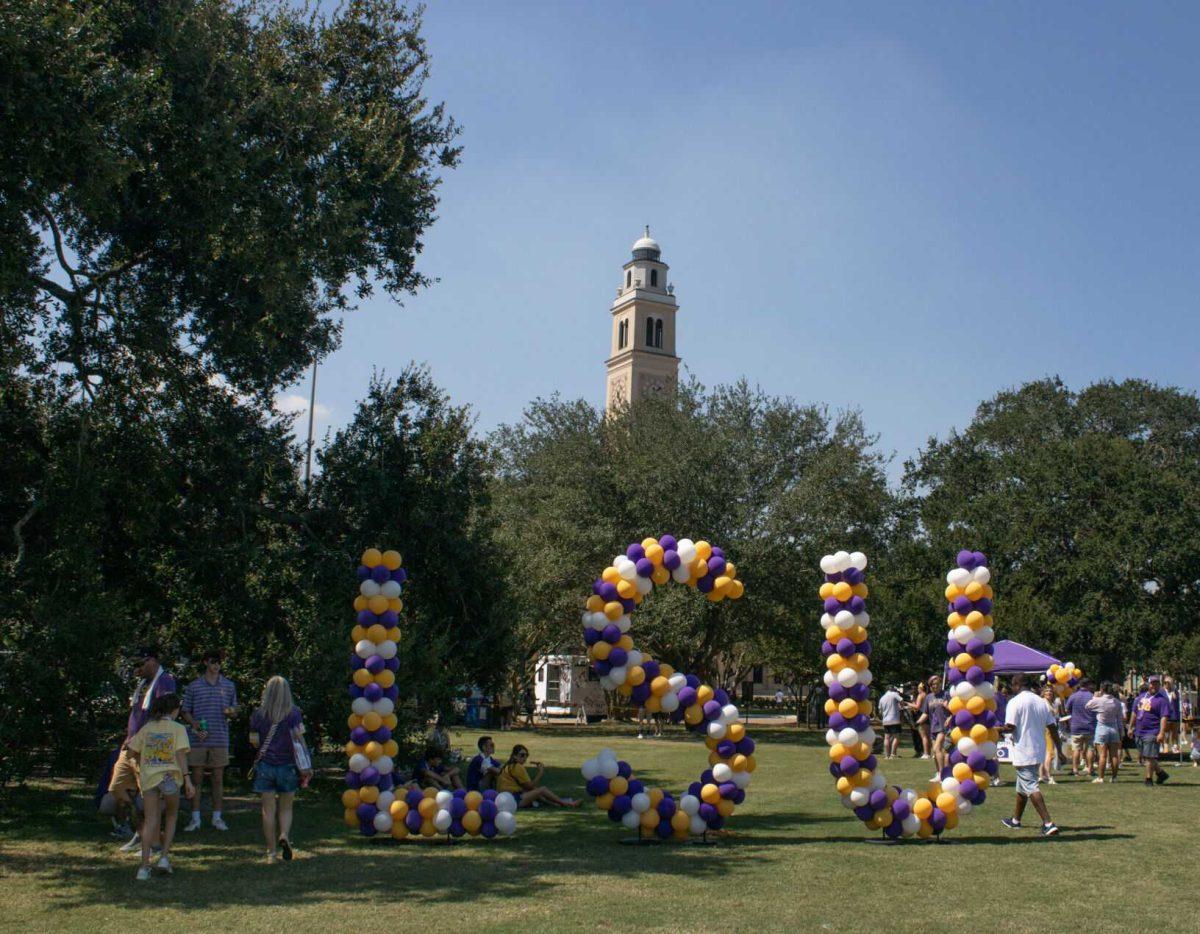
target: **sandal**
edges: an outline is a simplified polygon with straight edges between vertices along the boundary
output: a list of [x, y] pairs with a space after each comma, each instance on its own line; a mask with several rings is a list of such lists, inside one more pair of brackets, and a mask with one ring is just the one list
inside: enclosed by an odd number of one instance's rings
[[279, 849], [282, 855], [282, 859], [286, 861], [291, 861], [293, 857], [293, 851], [289, 841], [284, 837], [280, 837], [278, 844]]

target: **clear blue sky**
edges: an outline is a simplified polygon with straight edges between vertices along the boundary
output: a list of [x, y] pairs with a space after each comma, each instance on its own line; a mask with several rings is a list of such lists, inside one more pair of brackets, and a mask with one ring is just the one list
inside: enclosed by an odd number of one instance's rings
[[445, 177], [439, 221], [428, 233], [421, 268], [441, 281], [401, 307], [379, 295], [346, 319], [343, 346], [320, 371], [318, 429], [346, 421], [376, 367], [395, 374], [409, 360], [425, 361], [454, 400], [474, 407], [480, 432], [519, 418], [528, 400], [557, 392], [602, 404], [611, 300], [630, 246], [647, 222], [661, 244], [680, 303], [678, 348], [686, 366], [708, 386], [745, 376], [771, 393], [860, 410], [898, 466], [930, 437], [967, 423], [979, 401], [1022, 381], [1058, 373], [1074, 388], [1100, 378], [1142, 377], [1195, 390], [1200, 383], [1200, 7], [1195, 4], [906, 3], [896, 4], [473, 2], [431, 2], [425, 23], [434, 69], [428, 88], [464, 126], [462, 167]]

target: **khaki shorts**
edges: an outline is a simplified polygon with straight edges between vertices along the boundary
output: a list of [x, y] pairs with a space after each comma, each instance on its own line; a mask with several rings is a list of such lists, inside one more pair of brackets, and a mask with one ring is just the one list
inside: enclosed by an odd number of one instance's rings
[[194, 747], [189, 750], [188, 757], [188, 763], [191, 768], [205, 767], [214, 768], [223, 768], [227, 766], [230, 760], [228, 749], [223, 747]]
[[137, 764], [128, 749], [122, 748], [118, 759], [114, 766], [108, 790], [115, 794], [124, 791], [129, 792], [131, 796], [137, 793], [139, 781], [139, 773]]

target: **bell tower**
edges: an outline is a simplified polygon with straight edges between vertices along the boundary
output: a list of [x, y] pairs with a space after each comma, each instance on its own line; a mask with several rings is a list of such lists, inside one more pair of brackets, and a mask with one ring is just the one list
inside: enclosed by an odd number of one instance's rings
[[676, 354], [676, 303], [673, 286], [667, 280], [669, 267], [662, 261], [660, 245], [651, 236], [647, 225], [644, 235], [632, 244], [632, 258], [622, 268], [622, 280], [611, 308], [611, 352], [607, 362], [606, 408], [652, 395], [674, 392], [677, 382], [680, 359]]

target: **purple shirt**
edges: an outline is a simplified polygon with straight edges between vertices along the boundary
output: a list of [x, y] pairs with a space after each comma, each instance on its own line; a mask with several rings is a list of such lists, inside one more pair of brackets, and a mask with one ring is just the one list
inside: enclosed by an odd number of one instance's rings
[[923, 702], [923, 712], [928, 713], [929, 728], [932, 736], [944, 731], [946, 711], [944, 706], [947, 696], [945, 692], [931, 693], [927, 694]]
[[[293, 706], [292, 710], [276, 729], [269, 746], [259, 761], [271, 765], [294, 764], [292, 745], [292, 732], [302, 724], [302, 714], [298, 707]], [[266, 742], [272, 723], [260, 710], [256, 710], [250, 719], [250, 732], [258, 734], [260, 744]]]
[[188, 734], [192, 748], [216, 748], [227, 749], [229, 745], [228, 722], [224, 714], [225, 708], [237, 707], [236, 688], [232, 681], [219, 674], [216, 684], [211, 683], [203, 675], [188, 685], [182, 704], [182, 710], [190, 714], [198, 722], [204, 720], [207, 727], [205, 741], [199, 741], [189, 725]]
[[[127, 724], [126, 740], [131, 739], [145, 724], [149, 718], [149, 709], [153, 700], [165, 694], [177, 691], [174, 678], [161, 667], [158, 674], [150, 680], [140, 679], [131, 700], [131, 708]], [[147, 688], [152, 688], [149, 693], [147, 695]]]
[[1135, 718], [1135, 735], [1140, 737], [1149, 736], [1156, 736], [1160, 730], [1162, 718], [1169, 718], [1171, 712], [1170, 703], [1165, 694], [1161, 692], [1153, 694], [1145, 692], [1138, 696], [1134, 704]]
[[1066, 711], [1070, 715], [1069, 726], [1069, 732], [1073, 735], [1094, 735], [1096, 724], [1096, 716], [1094, 711], [1087, 708], [1087, 703], [1093, 698], [1093, 693], [1086, 690], [1078, 690], [1069, 696], [1066, 701]]

